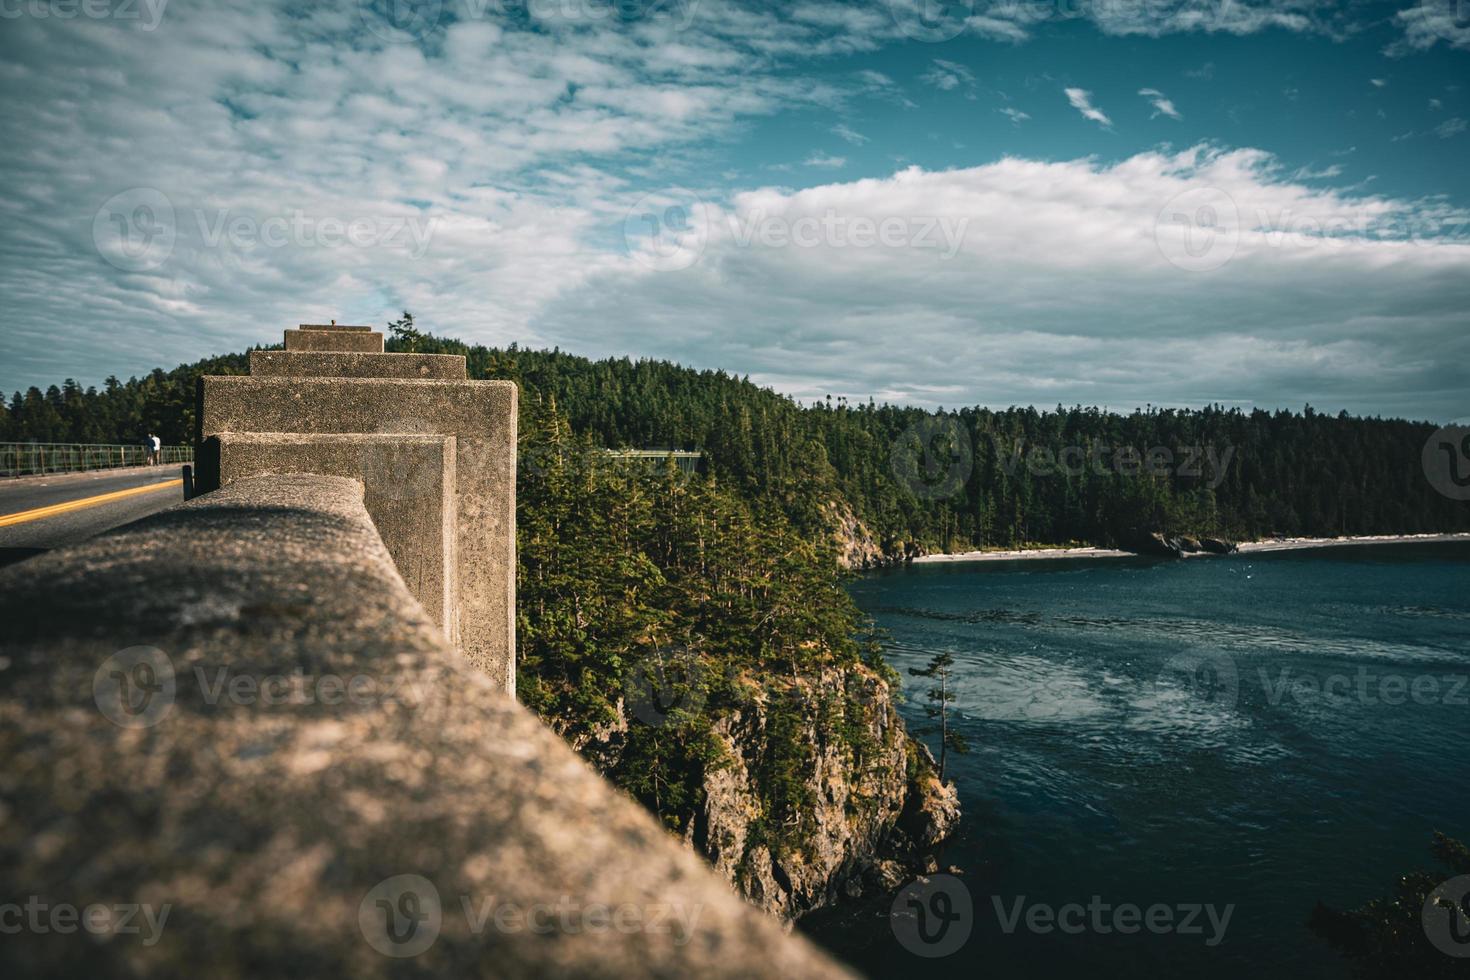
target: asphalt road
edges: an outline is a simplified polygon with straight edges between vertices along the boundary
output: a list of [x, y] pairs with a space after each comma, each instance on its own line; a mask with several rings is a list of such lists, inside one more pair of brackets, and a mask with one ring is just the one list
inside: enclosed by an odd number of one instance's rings
[[[111, 528], [125, 524], [158, 511], [183, 499], [180, 465], [155, 466], [7, 479], [0, 478], [0, 565], [22, 560], [45, 550], [79, 542]], [[39, 509], [69, 504], [78, 505], [58, 512], [34, 514]], [[92, 503], [92, 498], [120, 492], [124, 495]]]

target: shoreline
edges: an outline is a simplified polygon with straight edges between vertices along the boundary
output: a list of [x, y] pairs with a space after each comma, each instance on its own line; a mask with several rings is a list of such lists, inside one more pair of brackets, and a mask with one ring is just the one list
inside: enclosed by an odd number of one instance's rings
[[[1332, 538], [1313, 538], [1297, 537], [1240, 542], [1236, 555], [1340, 546], [1407, 543], [1470, 542], [1470, 533], [1427, 533], [1400, 535], [1369, 535]], [[980, 551], [924, 555], [913, 558], [910, 564], [958, 562], [1099, 558], [1140, 557], [1138, 553], [1126, 550], [1085, 546], [1080, 547], [1044, 548]], [[1207, 552], [1186, 553], [1183, 558], [1206, 557], [1222, 557]]]
[[1399, 535], [1369, 535], [1334, 538], [1286, 538], [1240, 543], [1238, 553], [1251, 553], [1338, 546], [1409, 543], [1428, 543], [1470, 541], [1470, 533], [1434, 533]]

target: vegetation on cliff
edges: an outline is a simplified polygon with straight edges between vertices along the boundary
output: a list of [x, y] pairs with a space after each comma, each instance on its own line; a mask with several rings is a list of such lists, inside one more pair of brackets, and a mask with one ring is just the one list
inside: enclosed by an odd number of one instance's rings
[[839, 582], [830, 539], [799, 534], [778, 507], [729, 490], [718, 477], [685, 474], [671, 464], [652, 465], [609, 457], [587, 439], [576, 437], [552, 400], [530, 389], [523, 393], [518, 498], [518, 681], [520, 697], [621, 785], [659, 814], [673, 830], [685, 833], [704, 804], [708, 776], [738, 761], [715, 727], [734, 713], [760, 714], [759, 750], [748, 755], [759, 797], [745, 846], [764, 846], [779, 857], [810, 845], [817, 747], [809, 733], [836, 747], [846, 765], [858, 772], [873, 763], [886, 700], [849, 693], [846, 685], [811, 686], [809, 679], [827, 670], [888, 676], [875, 642], [860, 640], [861, 618]]
[[1470, 916], [1470, 850], [1461, 842], [1436, 831], [1429, 847], [1432, 854], [1449, 872], [1414, 871], [1399, 877], [1390, 896], [1373, 900], [1359, 908], [1341, 912], [1319, 902], [1310, 919], [1308, 927], [1352, 964], [1354, 975], [1365, 980], [1397, 980], [1408, 977], [1422, 979], [1466, 976], [1464, 950], [1470, 947], [1470, 930], [1465, 929]]

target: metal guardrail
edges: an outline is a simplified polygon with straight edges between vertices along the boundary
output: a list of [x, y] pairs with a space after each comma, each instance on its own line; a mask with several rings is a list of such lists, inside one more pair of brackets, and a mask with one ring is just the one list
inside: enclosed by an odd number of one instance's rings
[[[148, 451], [141, 445], [12, 443], [0, 443], [0, 475], [13, 477], [23, 475], [67, 472], [146, 465]], [[162, 446], [158, 461], [160, 465], [193, 462], [193, 446]]]

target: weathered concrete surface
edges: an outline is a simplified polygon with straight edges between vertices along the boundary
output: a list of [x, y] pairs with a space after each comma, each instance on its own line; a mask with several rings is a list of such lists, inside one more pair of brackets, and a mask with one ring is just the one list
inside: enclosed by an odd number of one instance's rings
[[[104, 915], [118, 934], [27, 930], [0, 941], [0, 973], [8, 976], [151, 977], [486, 976], [509, 977], [820, 977], [840, 974], [822, 955], [743, 903], [643, 810], [603, 782], [555, 736], [484, 675], [455, 658], [404, 588], [360, 501], [357, 483], [336, 477], [248, 479], [87, 543], [0, 572], [0, 619], [7, 631], [0, 686], [0, 896], [24, 904], [32, 895], [49, 909], [146, 903], [155, 920], [170, 906], [151, 946], [145, 916]], [[269, 704], [270, 678], [299, 675], [309, 698]], [[113, 674], [160, 687], [146, 703]]]
[[286, 351], [328, 351], [382, 353], [384, 349], [382, 333], [337, 329], [288, 330], [284, 331], [284, 343]]
[[410, 379], [466, 380], [466, 359], [459, 355], [254, 350], [249, 354], [250, 374], [256, 376], [372, 377]]
[[[201, 378], [199, 419], [201, 439], [227, 432], [439, 434], [456, 436], [456, 503], [460, 644], [465, 656], [514, 694], [514, 630], [516, 387], [512, 382], [310, 378], [263, 378], [234, 376]], [[208, 463], [201, 453], [201, 474]]]
[[451, 643], [457, 643], [458, 630], [454, 508], [456, 439], [452, 436], [383, 434], [368, 435], [255, 433], [225, 433], [217, 437], [221, 485], [227, 485], [248, 477], [293, 473], [349, 477], [364, 484], [364, 504], [410, 593], [420, 602]]

